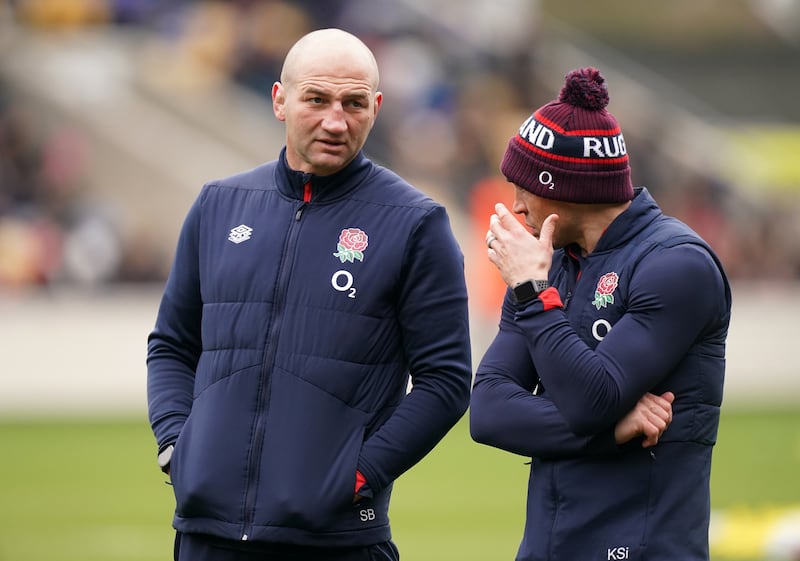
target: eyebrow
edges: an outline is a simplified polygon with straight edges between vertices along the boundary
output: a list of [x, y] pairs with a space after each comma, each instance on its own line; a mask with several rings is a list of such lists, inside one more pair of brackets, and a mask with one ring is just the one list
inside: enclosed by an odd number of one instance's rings
[[[321, 89], [315, 86], [312, 86], [301, 90], [303, 95], [317, 95], [321, 97], [327, 97], [331, 95], [330, 91]], [[343, 98], [354, 98], [367, 99], [370, 97], [370, 93], [365, 89], [361, 90], [353, 90], [344, 93]]]

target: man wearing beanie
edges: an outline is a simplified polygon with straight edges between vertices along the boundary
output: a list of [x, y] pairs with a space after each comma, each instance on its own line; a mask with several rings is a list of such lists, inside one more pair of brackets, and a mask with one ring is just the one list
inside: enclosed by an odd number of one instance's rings
[[[516, 560], [620, 560], [680, 561], [708, 560], [709, 494], [712, 448], [716, 440], [723, 389], [725, 349], [731, 306], [730, 288], [720, 262], [709, 245], [681, 221], [664, 215], [645, 187], [632, 188], [627, 148], [617, 120], [606, 109], [609, 99], [604, 79], [595, 68], [571, 71], [558, 99], [534, 111], [510, 141], [500, 168], [515, 190], [513, 208], [498, 204], [487, 231], [488, 256], [508, 286], [498, 332], [478, 367], [471, 399], [470, 428], [475, 441], [531, 458], [525, 531]], [[522, 215], [531, 235], [510, 212]]]

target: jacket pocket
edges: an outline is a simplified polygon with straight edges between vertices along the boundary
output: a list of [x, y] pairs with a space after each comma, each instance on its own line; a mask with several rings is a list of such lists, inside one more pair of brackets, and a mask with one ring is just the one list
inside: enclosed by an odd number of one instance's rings
[[651, 485], [652, 459], [648, 450], [639, 449], [609, 457], [562, 461], [554, 470], [554, 495], [557, 499], [553, 528], [552, 549], [565, 552], [564, 559], [624, 559], [628, 561], [641, 560], [646, 545]]
[[315, 386], [284, 371], [276, 370], [271, 381], [271, 394], [269, 400], [265, 442], [263, 447], [256, 513], [254, 523], [258, 525], [276, 525], [315, 530], [335, 531], [355, 527], [359, 514], [353, 506], [356, 470], [364, 436], [367, 414], [349, 407], [346, 403]]
[[[181, 518], [210, 518], [235, 523], [241, 520], [241, 504], [246, 482], [244, 477], [251, 441], [251, 428], [253, 424], [253, 415], [257, 405], [255, 384], [258, 369], [250, 369], [235, 376], [228, 376], [209, 387], [194, 400], [191, 412], [176, 442], [171, 465], [171, 475], [176, 501], [176, 515]], [[238, 396], [235, 406], [231, 406], [231, 395]]]

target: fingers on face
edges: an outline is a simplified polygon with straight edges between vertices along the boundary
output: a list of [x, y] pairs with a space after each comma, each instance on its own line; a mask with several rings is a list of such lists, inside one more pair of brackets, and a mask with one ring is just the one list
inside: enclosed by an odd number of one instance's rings
[[495, 206], [495, 214], [490, 219], [490, 224], [496, 224], [505, 229], [513, 231], [519, 224], [519, 222], [507, 207], [502, 203], [497, 203]]

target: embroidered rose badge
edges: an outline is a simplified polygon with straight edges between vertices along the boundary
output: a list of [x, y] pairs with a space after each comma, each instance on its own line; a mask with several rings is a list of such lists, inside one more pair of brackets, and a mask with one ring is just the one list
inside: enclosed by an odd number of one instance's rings
[[598, 311], [601, 307], [605, 308], [609, 304], [614, 304], [614, 299], [613, 292], [615, 291], [618, 285], [619, 275], [614, 272], [604, 274], [599, 280], [595, 292], [595, 298], [592, 302]]
[[363, 252], [368, 246], [368, 235], [359, 228], [346, 228], [341, 231], [337, 247], [337, 252], [332, 254], [339, 258], [342, 263], [346, 261], [353, 262], [356, 260], [363, 261], [364, 256]]

